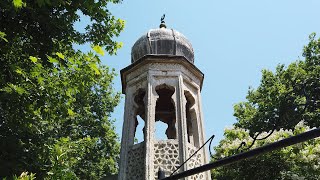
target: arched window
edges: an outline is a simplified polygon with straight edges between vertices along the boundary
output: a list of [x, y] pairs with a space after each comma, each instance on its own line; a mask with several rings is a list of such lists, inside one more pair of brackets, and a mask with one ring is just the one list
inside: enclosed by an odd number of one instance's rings
[[168, 125], [160, 120], [159, 120], [155, 122], [155, 138], [158, 140], [163, 140], [168, 139], [165, 133], [165, 132], [168, 127]]
[[136, 124], [135, 133], [134, 144], [137, 144], [144, 141], [144, 132], [145, 122], [138, 114], [136, 117]]
[[136, 144], [144, 141], [144, 137], [145, 113], [144, 96], [145, 98], [145, 90], [141, 89], [139, 89], [138, 92], [134, 98], [134, 102], [136, 106], [135, 117], [134, 132], [134, 144]]
[[195, 110], [193, 106], [195, 105], [195, 100], [191, 93], [187, 91], [185, 91], [184, 94], [187, 101], [186, 106], [186, 114], [187, 128], [188, 142], [197, 147], [199, 147], [199, 137], [198, 126], [197, 115]]
[[[159, 97], [158, 98], [156, 104], [156, 111], [155, 115], [156, 127], [156, 135], [162, 137], [167, 137], [167, 139], [177, 139], [176, 120], [175, 105], [173, 99], [172, 101], [172, 96], [175, 92], [174, 88], [169, 86], [165, 84], [163, 84], [156, 87], [156, 91]], [[166, 124], [166, 126], [157, 126], [159, 125], [158, 121], [162, 122]], [[161, 135], [158, 134], [163, 134]]]

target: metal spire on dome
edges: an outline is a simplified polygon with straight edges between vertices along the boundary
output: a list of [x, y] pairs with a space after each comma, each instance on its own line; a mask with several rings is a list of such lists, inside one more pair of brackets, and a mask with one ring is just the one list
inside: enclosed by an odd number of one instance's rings
[[164, 22], [165, 14], [163, 14], [163, 16], [161, 18], [161, 23], [159, 27], [162, 28], [166, 28], [165, 21]]

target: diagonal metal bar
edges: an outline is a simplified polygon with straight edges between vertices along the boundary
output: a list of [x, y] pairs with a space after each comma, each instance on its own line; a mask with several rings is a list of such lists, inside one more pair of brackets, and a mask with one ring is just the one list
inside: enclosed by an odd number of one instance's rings
[[[212, 141], [215, 136], [216, 135], [212, 135], [200, 148], [196, 151], [186, 160], [178, 167], [172, 172], [170, 176], [171, 176], [176, 172], [187, 162], [196, 154], [210, 141], [210, 143], [209, 148], [210, 146]], [[211, 152], [210, 150], [210, 154], [211, 156]]]
[[234, 163], [238, 161], [254, 157], [271, 151], [289, 146], [309, 140], [316, 138], [320, 136], [320, 128], [317, 128], [304, 133], [281, 140], [264, 146], [259, 147], [249, 151], [241, 153], [221, 159], [214, 162], [210, 163], [179, 173], [166, 178], [160, 180], [174, 180], [182, 178], [203, 172], [212, 169], [226, 165]]

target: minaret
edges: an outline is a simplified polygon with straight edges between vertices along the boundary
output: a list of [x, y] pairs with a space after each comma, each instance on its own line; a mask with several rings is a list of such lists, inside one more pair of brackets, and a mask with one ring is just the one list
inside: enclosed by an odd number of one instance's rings
[[[122, 135], [120, 161], [119, 180], [148, 180], [157, 179], [157, 173], [160, 168], [164, 171], [167, 177], [181, 164], [189, 157], [203, 144], [205, 139], [204, 135], [203, 118], [201, 107], [201, 97], [200, 93], [202, 86], [204, 75], [194, 64], [194, 52], [190, 42], [180, 33], [172, 29], [167, 29], [162, 17], [162, 22], [159, 28], [150, 30], [135, 42], [132, 48], [131, 57], [132, 64], [121, 70], [122, 91], [125, 96], [125, 105]], [[208, 163], [206, 149], [202, 149], [183, 166], [177, 172], [183, 171]], [[138, 118], [143, 119], [144, 123], [143, 134], [144, 140], [136, 144], [134, 140], [137, 135]], [[167, 129], [157, 129], [157, 131], [164, 131], [166, 138], [161, 140], [155, 138], [156, 122], [162, 122], [167, 125]], [[210, 171], [185, 178], [187, 179], [210, 180]]]

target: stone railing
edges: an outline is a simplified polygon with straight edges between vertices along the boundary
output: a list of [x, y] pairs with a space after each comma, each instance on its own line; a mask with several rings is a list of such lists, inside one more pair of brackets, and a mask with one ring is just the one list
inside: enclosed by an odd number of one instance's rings
[[165, 173], [167, 178], [176, 168], [180, 167], [179, 166], [179, 156], [178, 141], [174, 139], [168, 139], [170, 140], [155, 141], [154, 146], [154, 172], [156, 176], [160, 167]]
[[145, 150], [145, 146], [143, 142], [134, 145], [129, 148], [128, 157], [127, 175], [128, 179], [138, 180], [143, 179], [144, 179], [144, 168]]

